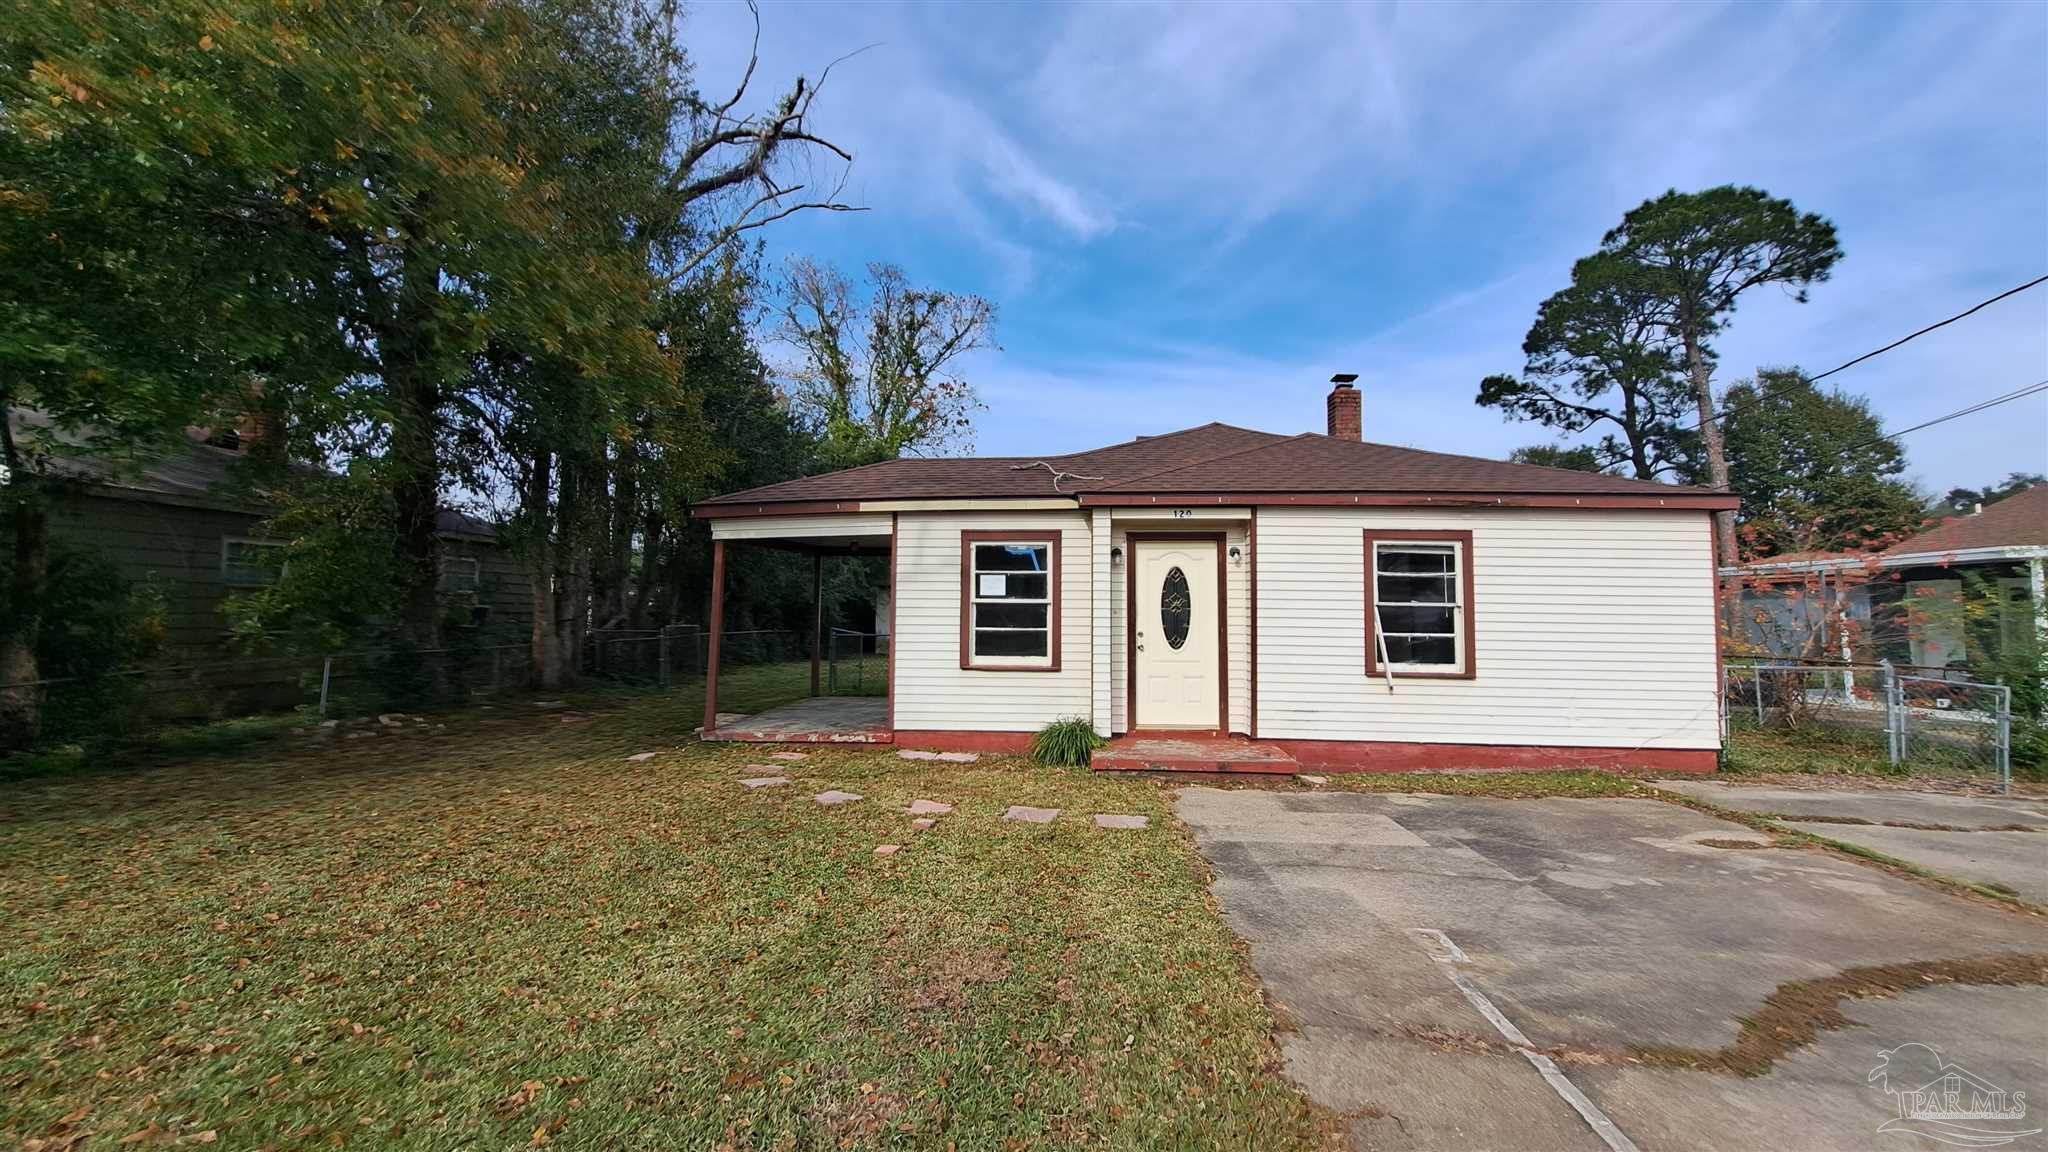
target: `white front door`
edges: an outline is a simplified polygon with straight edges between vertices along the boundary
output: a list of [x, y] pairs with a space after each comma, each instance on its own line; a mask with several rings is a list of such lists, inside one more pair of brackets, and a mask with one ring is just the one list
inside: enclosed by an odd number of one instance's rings
[[1221, 681], [1217, 549], [1213, 540], [1139, 541], [1133, 542], [1132, 591], [1135, 692], [1133, 728], [1218, 728]]

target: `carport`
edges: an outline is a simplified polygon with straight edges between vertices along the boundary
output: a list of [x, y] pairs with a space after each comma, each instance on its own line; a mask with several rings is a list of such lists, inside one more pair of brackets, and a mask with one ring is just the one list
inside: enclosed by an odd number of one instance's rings
[[[852, 512], [853, 505], [825, 504], [777, 507], [723, 506], [697, 509], [697, 516], [711, 520], [713, 547], [703, 731], [703, 739], [748, 742], [888, 743], [893, 741], [893, 619], [883, 632], [889, 641], [889, 692], [881, 697], [838, 697], [827, 695], [822, 669], [827, 629], [824, 598], [824, 566], [828, 557], [889, 558], [888, 608], [883, 620], [893, 616], [896, 580], [893, 514]], [[810, 559], [813, 609], [811, 617], [809, 695], [804, 699], [746, 715], [719, 710], [720, 670], [724, 654], [729, 552], [735, 545], [748, 545]]]

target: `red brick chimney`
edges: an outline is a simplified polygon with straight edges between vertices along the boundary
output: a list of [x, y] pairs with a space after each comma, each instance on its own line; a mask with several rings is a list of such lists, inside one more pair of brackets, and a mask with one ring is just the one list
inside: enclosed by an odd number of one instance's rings
[[1328, 437], [1356, 442], [1362, 441], [1362, 396], [1354, 386], [1358, 375], [1351, 373], [1339, 373], [1330, 378], [1333, 386], [1326, 403]]

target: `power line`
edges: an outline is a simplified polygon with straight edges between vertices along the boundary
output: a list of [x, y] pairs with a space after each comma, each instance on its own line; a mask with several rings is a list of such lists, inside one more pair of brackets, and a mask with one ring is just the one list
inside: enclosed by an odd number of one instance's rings
[[[1991, 305], [2048, 281], [2048, 275], [2044, 275], [1995, 295], [1945, 319], [1935, 322], [1872, 351], [1862, 354], [1817, 375], [1804, 378], [1806, 383], [1814, 383], [1897, 348], [1920, 337], [1965, 318]], [[1779, 393], [1779, 389], [1759, 387], [1748, 402], [1743, 404], [1729, 403], [1716, 412], [1683, 428], [1681, 432], [1698, 431], [1712, 420], [1720, 420], [1761, 403]], [[1602, 469], [1630, 459], [1628, 453], [1622, 453], [1602, 462]]]
[[1883, 433], [1851, 444], [1838, 450], [1844, 456], [1868, 446], [1969, 415], [2041, 392], [2048, 392], [2048, 378], [2035, 383], [1900, 430]]

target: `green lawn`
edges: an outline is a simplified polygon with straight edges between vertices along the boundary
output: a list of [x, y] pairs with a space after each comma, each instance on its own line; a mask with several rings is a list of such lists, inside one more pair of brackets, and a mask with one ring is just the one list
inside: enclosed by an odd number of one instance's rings
[[[1207, 874], [1157, 783], [992, 760], [973, 766], [902, 762], [885, 752], [828, 749], [787, 767], [793, 786], [750, 793], [736, 783], [761, 750], [686, 744], [702, 704], [684, 690], [669, 696], [570, 695], [571, 719], [520, 701], [362, 740], [302, 737], [127, 773], [84, 771], [19, 780], [0, 791], [0, 1143], [39, 1148], [204, 1143], [218, 1147], [1017, 1148], [1061, 1147], [1286, 1149], [1328, 1146], [1333, 1122], [1277, 1076], [1273, 1016], [1206, 891]], [[788, 669], [728, 676], [724, 704], [741, 711], [787, 692]], [[899, 809], [918, 796], [958, 804], [931, 832], [915, 833]], [[1147, 832], [1098, 832], [1086, 818], [1098, 810], [1151, 815]], [[1051, 827], [1001, 822], [1012, 802], [1066, 809]], [[827, 810], [808, 798], [829, 786], [865, 794], [862, 804]], [[881, 842], [907, 845], [892, 859], [871, 854]]]

